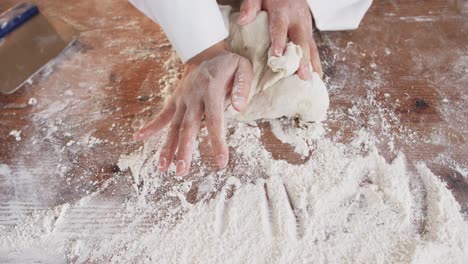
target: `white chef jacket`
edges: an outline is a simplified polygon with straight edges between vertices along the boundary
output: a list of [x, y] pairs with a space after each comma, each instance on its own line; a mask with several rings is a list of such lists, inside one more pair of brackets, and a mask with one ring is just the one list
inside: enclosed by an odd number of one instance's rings
[[[206, 49], [228, 37], [229, 32], [224, 23], [223, 17], [216, 0], [129, 0], [136, 8], [161, 26], [169, 40], [184, 63]], [[373, 1], [371, 0], [307, 0], [312, 12], [317, 28], [324, 31], [345, 30], [356, 29]]]

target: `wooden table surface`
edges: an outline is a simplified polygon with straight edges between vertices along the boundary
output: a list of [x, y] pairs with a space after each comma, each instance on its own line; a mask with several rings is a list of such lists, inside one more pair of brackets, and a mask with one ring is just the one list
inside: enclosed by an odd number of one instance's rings
[[[17, 178], [8, 178], [0, 173], [0, 209], [7, 209], [17, 202], [23, 202], [26, 208], [33, 203], [48, 207], [76, 201], [87, 194], [100, 188], [107, 179], [123, 175], [131, 181], [131, 175], [120, 173], [117, 164], [120, 155], [131, 153], [143, 144], [130, 141], [135, 129], [156, 114], [161, 107], [161, 99], [158, 95], [162, 85], [159, 79], [166, 74], [164, 63], [171, 55], [171, 48], [159, 27], [132, 7], [127, 1], [95, 0], [69, 1], [33, 0], [47, 17], [57, 22], [68, 23], [80, 32], [78, 42], [52, 65], [17, 92], [8, 96], [0, 95], [0, 164], [7, 164]], [[316, 32], [315, 36], [319, 47], [331, 100], [330, 118], [324, 123], [330, 130], [326, 136], [345, 143], [361, 128], [370, 131], [380, 138], [379, 150], [390, 160], [401, 150], [411, 162], [422, 161], [447, 184], [460, 204], [465, 215], [468, 211], [467, 145], [468, 121], [468, 17], [463, 1], [429, 0], [386, 1], [376, 0], [358, 30], [346, 32]], [[276, 158], [282, 158], [294, 163], [301, 162], [300, 157], [292, 151], [291, 147], [280, 142], [272, 135], [267, 124], [262, 124], [266, 146]], [[202, 161], [211, 165], [211, 154], [207, 151], [202, 151]], [[4, 0], [0, 4], [1, 11], [19, 0]], [[9, 134], [13, 130], [21, 131], [19, 140]], [[37, 99], [37, 104], [27, 104], [31, 98]], [[1, 224], [14, 225], [14, 220], [10, 220]], [[101, 140], [93, 145], [91, 138]]]

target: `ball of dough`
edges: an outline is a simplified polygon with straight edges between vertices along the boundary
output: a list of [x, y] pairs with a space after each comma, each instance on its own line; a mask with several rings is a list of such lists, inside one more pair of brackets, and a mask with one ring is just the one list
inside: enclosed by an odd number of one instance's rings
[[325, 120], [329, 104], [329, 97], [325, 85], [317, 73], [313, 73], [312, 79], [305, 81], [301, 80], [296, 73], [302, 54], [302, 48], [289, 41], [283, 57], [273, 57], [269, 51], [271, 44], [268, 23], [268, 13], [261, 11], [253, 22], [245, 26], [240, 26], [236, 23], [239, 13], [230, 14], [230, 34], [228, 41], [233, 51], [249, 59], [252, 63], [254, 74], [253, 84], [245, 111], [238, 113], [230, 105], [226, 111], [227, 117], [249, 122], [261, 119], [271, 119], [283, 117], [297, 117], [304, 121], [311, 122], [319, 122]]

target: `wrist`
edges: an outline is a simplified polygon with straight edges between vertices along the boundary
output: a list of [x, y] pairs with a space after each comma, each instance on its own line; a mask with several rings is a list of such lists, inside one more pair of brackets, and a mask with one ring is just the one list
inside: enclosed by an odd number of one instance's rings
[[186, 62], [186, 66], [192, 66], [199, 65], [204, 61], [211, 59], [228, 50], [228, 46], [226, 42], [225, 41], [221, 41], [206, 49], [192, 58]]

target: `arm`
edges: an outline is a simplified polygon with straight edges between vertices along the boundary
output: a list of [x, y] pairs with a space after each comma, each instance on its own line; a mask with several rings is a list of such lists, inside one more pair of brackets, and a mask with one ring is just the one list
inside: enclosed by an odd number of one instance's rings
[[225, 26], [224, 21], [218, 6], [215, 0], [130, 0], [131, 3], [139, 10], [161, 26], [169, 40], [184, 63], [208, 48], [225, 39], [228, 35], [228, 31]]

